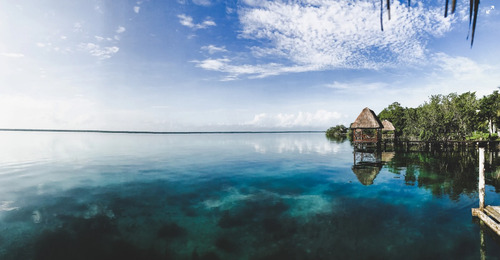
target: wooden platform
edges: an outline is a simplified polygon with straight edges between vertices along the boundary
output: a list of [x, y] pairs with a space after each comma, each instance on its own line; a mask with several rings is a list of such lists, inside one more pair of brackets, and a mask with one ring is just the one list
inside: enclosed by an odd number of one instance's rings
[[472, 208], [472, 215], [477, 217], [480, 219], [496, 233], [500, 236], [500, 206], [487, 206], [482, 210], [482, 212], [480, 208]]

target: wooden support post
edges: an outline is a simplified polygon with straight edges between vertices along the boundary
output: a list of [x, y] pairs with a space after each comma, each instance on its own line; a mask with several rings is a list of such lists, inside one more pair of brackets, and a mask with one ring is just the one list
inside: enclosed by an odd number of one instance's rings
[[480, 252], [481, 260], [486, 260], [486, 247], [484, 235], [484, 231], [483, 230], [485, 225], [482, 221], [480, 224]]
[[484, 211], [485, 195], [485, 185], [484, 166], [484, 148], [479, 148], [479, 181], [478, 185], [479, 201], [479, 207], [480, 211]]

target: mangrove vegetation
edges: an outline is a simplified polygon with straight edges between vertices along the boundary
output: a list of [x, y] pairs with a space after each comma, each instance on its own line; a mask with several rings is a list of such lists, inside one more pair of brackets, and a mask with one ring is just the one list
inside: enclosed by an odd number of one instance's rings
[[[394, 102], [384, 109], [377, 115], [380, 120], [389, 120], [395, 127], [395, 133], [398, 140], [421, 141], [461, 141], [470, 140], [474, 141], [487, 140], [498, 140], [498, 125], [500, 122], [500, 94], [497, 89], [494, 92], [481, 98], [477, 97], [475, 92], [466, 92], [461, 94], [453, 93], [446, 95], [431, 95], [427, 101], [415, 108], [404, 107], [398, 102]], [[338, 126], [328, 129], [327, 136], [332, 136], [341, 132], [341, 129], [347, 129], [345, 126]]]

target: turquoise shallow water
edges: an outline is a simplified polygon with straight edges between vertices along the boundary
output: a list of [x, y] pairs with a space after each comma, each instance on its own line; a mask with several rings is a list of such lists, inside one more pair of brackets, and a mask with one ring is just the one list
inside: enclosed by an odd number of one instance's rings
[[[161, 135], [78, 133], [1, 132], [0, 140], [0, 259], [406, 259], [478, 259], [482, 254], [496, 260], [500, 254], [500, 240], [470, 216], [470, 208], [477, 207], [477, 155], [473, 153], [382, 153], [377, 156], [356, 154], [348, 142], [331, 142], [321, 134], [207, 134]], [[487, 153], [487, 203], [500, 205], [497, 153]], [[376, 160], [376, 164], [359, 163], [359, 159]]]

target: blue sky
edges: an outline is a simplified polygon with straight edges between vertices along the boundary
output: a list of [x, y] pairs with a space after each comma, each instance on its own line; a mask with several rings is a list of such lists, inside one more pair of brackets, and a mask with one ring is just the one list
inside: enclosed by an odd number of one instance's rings
[[415, 107], [427, 100], [430, 95], [476, 91], [478, 98], [500, 87], [500, 33], [500, 13], [493, 0], [483, 0], [480, 5], [479, 21], [473, 49], [468, 40], [468, 2], [459, 1], [456, 13], [444, 19], [444, 1], [413, 1], [409, 8], [406, 1], [391, 1], [391, 21], [384, 12], [384, 31], [380, 31], [380, 1], [364, 0], [341, 1], [327, 0], [300, 0], [288, 1], [238, 0], [91, 1], [21, 0], [0, 2], [0, 128], [33, 128], [176, 131], [299, 130], [324, 130], [330, 126], [351, 123], [365, 106], [378, 112], [396, 100], [406, 107]]

